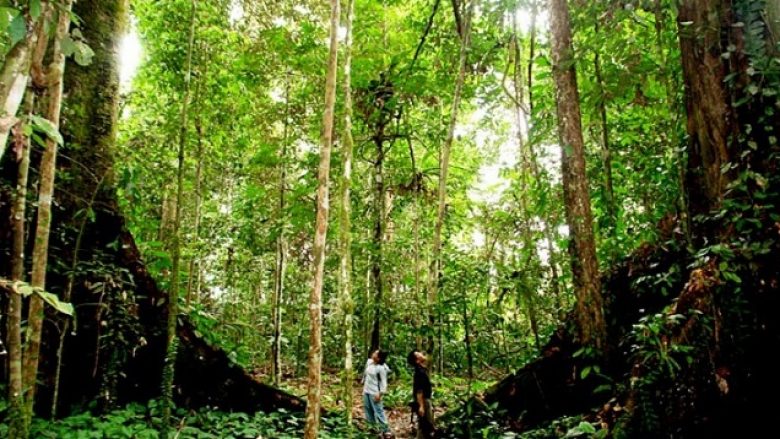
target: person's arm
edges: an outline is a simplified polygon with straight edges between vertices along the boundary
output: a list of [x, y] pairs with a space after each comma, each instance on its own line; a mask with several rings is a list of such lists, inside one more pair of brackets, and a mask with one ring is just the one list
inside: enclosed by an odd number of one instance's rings
[[417, 403], [418, 403], [418, 414], [421, 418], [425, 416], [425, 408], [423, 392], [422, 390], [418, 390], [415, 395]]
[[387, 385], [387, 368], [379, 365], [378, 378], [377, 383], [379, 392], [374, 396], [374, 401], [379, 402], [382, 398], [382, 394], [386, 393]]
[[380, 393], [384, 393], [383, 394], [387, 392], [388, 376], [388, 369], [387, 367], [383, 367], [381, 372], [380, 375]]
[[361, 383], [365, 383], [367, 378], [369, 366], [372, 364], [372, 360], [369, 358], [366, 363], [363, 374], [361, 379]]

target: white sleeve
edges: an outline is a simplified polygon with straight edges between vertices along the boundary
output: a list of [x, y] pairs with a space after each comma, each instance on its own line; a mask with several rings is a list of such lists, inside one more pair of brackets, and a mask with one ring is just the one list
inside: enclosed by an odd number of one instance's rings
[[387, 389], [387, 376], [388, 368], [383, 366], [380, 370], [380, 392], [382, 393], [386, 393]]
[[366, 374], [367, 376], [369, 366], [371, 365], [372, 361], [371, 359], [368, 359], [365, 366], [364, 371], [362, 375], [361, 383], [365, 383], [366, 379]]

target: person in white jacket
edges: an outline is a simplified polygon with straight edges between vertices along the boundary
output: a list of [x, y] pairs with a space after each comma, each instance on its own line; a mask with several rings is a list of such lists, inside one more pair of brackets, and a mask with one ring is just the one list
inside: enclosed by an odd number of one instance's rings
[[383, 396], [387, 391], [387, 377], [390, 370], [385, 363], [387, 353], [380, 350], [374, 350], [367, 361], [363, 378], [363, 403], [366, 420], [369, 425], [377, 427], [386, 436], [389, 432], [389, 427], [384, 412], [382, 400]]

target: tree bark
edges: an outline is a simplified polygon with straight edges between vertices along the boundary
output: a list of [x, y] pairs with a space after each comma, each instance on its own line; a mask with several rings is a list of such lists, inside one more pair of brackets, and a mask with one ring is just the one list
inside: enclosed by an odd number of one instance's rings
[[[188, 272], [187, 287], [186, 304], [189, 309], [194, 295], [196, 302], [200, 299], [200, 284], [199, 282], [201, 269], [200, 256], [200, 227], [201, 223], [202, 193], [202, 177], [205, 158], [203, 143], [203, 136], [202, 119], [200, 114], [197, 114], [195, 122], [195, 127], [197, 135], [197, 155], [198, 159], [196, 168], [195, 179], [195, 193], [194, 222], [194, 233], [195, 253], [190, 261]], [[198, 85], [199, 88], [204, 78], [201, 78]]]
[[352, 98], [351, 73], [352, 47], [354, 11], [354, 0], [347, 0], [346, 31], [344, 46], [344, 115], [342, 159], [343, 163], [343, 172], [341, 181], [340, 208], [340, 264], [339, 273], [341, 305], [344, 316], [344, 368], [342, 380], [343, 401], [345, 402], [345, 413], [347, 426], [351, 429], [352, 423], [352, 397], [353, 363], [352, 351], [354, 302], [352, 298], [352, 266], [351, 243], [351, 185], [353, 152], [354, 142], [352, 132], [353, 103]]
[[305, 439], [316, 439], [318, 435], [321, 405], [320, 403], [322, 382], [321, 378], [322, 356], [322, 293], [324, 277], [324, 268], [329, 209], [329, 178], [331, 151], [333, 140], [335, 100], [336, 90], [338, 50], [338, 36], [340, 13], [340, 0], [331, 0], [330, 35], [330, 46], [325, 89], [325, 106], [323, 114], [323, 127], [321, 143], [321, 153], [318, 180], [317, 207], [313, 255], [314, 261], [313, 283], [309, 302], [310, 329], [310, 344], [308, 356], [309, 363], [305, 434]]
[[[438, 299], [438, 290], [442, 275], [442, 232], [446, 213], [447, 191], [447, 182], [450, 158], [465, 80], [471, 36], [471, 22], [474, 9], [478, 0], [470, 0], [464, 21], [459, 56], [459, 70], [455, 85], [448, 132], [441, 149], [438, 194], [438, 202], [436, 222], [434, 228], [431, 274], [429, 281], [428, 305], [429, 321], [432, 329], [437, 322], [441, 324], [436, 310]], [[437, 351], [432, 336], [429, 340], [429, 354], [433, 355]], [[430, 364], [436, 364], [433, 357]]]
[[776, 0], [767, 0], [766, 3], [767, 23], [772, 33], [772, 42], [777, 43], [780, 39], [780, 1]]
[[3, 157], [11, 128], [15, 125], [16, 116], [25, 94], [26, 89], [29, 82], [32, 50], [36, 45], [40, 32], [41, 25], [47, 16], [50, 3], [44, 0], [41, 4], [41, 15], [34, 20], [29, 17], [29, 11], [23, 12], [28, 15], [26, 21], [29, 29], [23, 40], [16, 43], [6, 55], [0, 73], [0, 160]]
[[[25, 414], [22, 360], [22, 340], [21, 331], [23, 299], [21, 295], [13, 293], [9, 296], [8, 309], [7, 335], [9, 378], [8, 390], [9, 412], [8, 416], [9, 426], [8, 433], [10, 438], [26, 438], [28, 434], [28, 427], [25, 421]], [[18, 142], [21, 146], [21, 157], [18, 163], [16, 191], [14, 195], [12, 214], [13, 240], [11, 281], [24, 281], [24, 255], [27, 188], [29, 171], [31, 146], [29, 137], [22, 134], [21, 121], [16, 128], [14, 142]], [[34, 92], [27, 90], [26, 95], [25, 109], [27, 114], [31, 114], [34, 106]]]
[[193, 51], [197, 18], [196, 13], [197, 4], [196, 0], [192, 0], [191, 6], [186, 65], [184, 75], [184, 89], [180, 117], [176, 197], [176, 205], [173, 222], [173, 244], [171, 278], [168, 302], [167, 343], [167, 351], [163, 373], [162, 392], [163, 405], [161, 431], [162, 438], [167, 439], [169, 433], [171, 413], [173, 406], [173, 392], [175, 365], [177, 350], [177, 329], [181, 251], [180, 232], [183, 191], [184, 161], [188, 130], [188, 109], [189, 111]]
[[684, 0], [679, 3], [678, 13], [679, 33], [685, 91], [685, 103], [688, 116], [687, 129], [689, 136], [688, 161], [685, 178], [685, 185], [688, 191], [688, 210], [692, 218], [718, 208], [721, 204], [730, 174], [722, 172], [722, 167], [730, 161], [730, 136], [734, 129], [735, 116], [730, 104], [725, 77], [728, 70], [721, 56], [726, 51], [722, 42], [723, 28], [729, 2], [720, 0]]
[[577, 312], [581, 342], [593, 348], [598, 352], [606, 348], [606, 331], [603, 313], [603, 301], [601, 295], [598, 265], [595, 248], [590, 201], [584, 154], [584, 143], [582, 134], [579, 95], [574, 64], [570, 19], [567, 0], [550, 0], [552, 41], [553, 74], [555, 83], [558, 120], [558, 128], [562, 155], [562, 172], [566, 214], [571, 236], [570, 251], [574, 283], [577, 299]]
[[[381, 338], [381, 308], [384, 286], [382, 276], [383, 258], [384, 222], [386, 213], [384, 178], [383, 172], [385, 151], [384, 150], [384, 125], [380, 123], [380, 128], [374, 137], [376, 152], [376, 159], [374, 163], [374, 219], [372, 241], [373, 245], [371, 259], [371, 285], [373, 293], [373, 320], [369, 352], [379, 349]], [[383, 108], [377, 111], [383, 111]]]
[[275, 386], [279, 386], [281, 371], [282, 303], [283, 299], [286, 255], [286, 245], [284, 232], [286, 219], [285, 208], [286, 170], [289, 121], [290, 117], [289, 108], [289, 78], [287, 78], [285, 97], [285, 106], [286, 106], [282, 149], [280, 153], [279, 175], [279, 193], [277, 221], [278, 234], [276, 245], [276, 259], [272, 317], [273, 321], [272, 363], [272, 379]]
[[[606, 92], [606, 88], [602, 72], [601, 58], [600, 54], [597, 50], [594, 56], [594, 68], [599, 91], [599, 95], [597, 99], [597, 105], [600, 121], [600, 128], [602, 152], [602, 160], [604, 172], [604, 196], [607, 209], [609, 234], [614, 237], [616, 233], [617, 219], [617, 212], [616, 203], [614, 195], [612, 165], [612, 155], [610, 146], [609, 127], [606, 103], [607, 97]], [[595, 33], [600, 34], [599, 26], [596, 24]], [[614, 248], [615, 243], [611, 243], [610, 247]], [[614, 257], [614, 249], [612, 253]]]
[[[32, 287], [45, 290], [47, 264], [52, 216], [52, 201], [54, 193], [54, 183], [56, 172], [56, 161], [58, 142], [48, 137], [41, 162], [37, 221], [33, 251], [31, 282]], [[67, 0], [59, 14], [52, 47], [52, 57], [46, 75], [49, 82], [46, 92], [47, 104], [46, 117], [54, 127], [59, 127], [63, 90], [63, 77], [65, 65], [65, 56], [62, 50], [62, 42], [68, 33], [72, 0]], [[38, 371], [44, 313], [44, 303], [39, 295], [31, 295], [28, 313], [28, 344], [24, 352], [23, 384], [26, 390], [25, 403], [25, 410], [28, 417], [32, 416], [37, 384], [36, 380]]]

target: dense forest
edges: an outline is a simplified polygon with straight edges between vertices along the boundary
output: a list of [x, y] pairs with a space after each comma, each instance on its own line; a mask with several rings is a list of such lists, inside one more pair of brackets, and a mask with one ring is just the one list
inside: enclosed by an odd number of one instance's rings
[[763, 437], [776, 429], [774, 400], [780, 393], [774, 355], [780, 348], [780, 143], [780, 0], [0, 0], [0, 438], [278, 438], [429, 437], [446, 438], [648, 438]]

